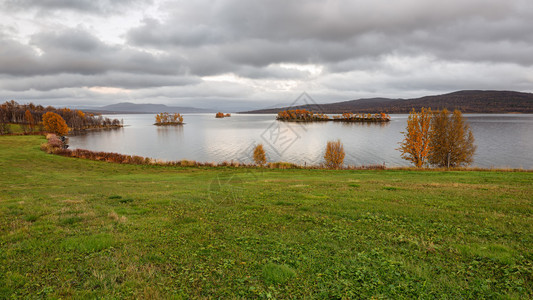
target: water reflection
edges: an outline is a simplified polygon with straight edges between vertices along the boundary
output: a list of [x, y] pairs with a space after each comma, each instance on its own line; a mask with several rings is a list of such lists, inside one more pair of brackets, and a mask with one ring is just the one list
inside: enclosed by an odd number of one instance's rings
[[69, 132], [69, 136], [84, 136], [90, 134], [97, 134], [101, 132], [110, 131], [122, 131], [125, 129], [122, 127], [113, 127], [111, 128], [101, 128], [97, 129], [81, 130], [74, 130]]
[[183, 137], [183, 126], [185, 125], [178, 125], [174, 126], [156, 126], [157, 128], [157, 133], [160, 138], [165, 138], [178, 136], [176, 137]]

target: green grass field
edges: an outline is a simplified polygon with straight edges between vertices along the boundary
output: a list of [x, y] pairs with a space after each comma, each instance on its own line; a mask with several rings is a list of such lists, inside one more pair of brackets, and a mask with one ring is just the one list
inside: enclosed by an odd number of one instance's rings
[[532, 298], [533, 292], [533, 173], [519, 172], [355, 171], [238, 169], [232, 168], [187, 168], [123, 165], [69, 158], [46, 154], [38, 149], [44, 138], [37, 136], [7, 136], [0, 139], [0, 298], [202, 298], [206, 297], [351, 298]]

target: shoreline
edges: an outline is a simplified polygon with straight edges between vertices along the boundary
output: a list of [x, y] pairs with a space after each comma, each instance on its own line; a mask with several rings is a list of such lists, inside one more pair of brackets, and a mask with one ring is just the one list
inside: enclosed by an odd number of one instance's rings
[[387, 167], [386, 163], [371, 165], [362, 165], [358, 166], [352, 165], [346, 165], [336, 169], [328, 168], [322, 165], [303, 165], [287, 162], [280, 161], [276, 162], [268, 162], [264, 165], [259, 165], [251, 163], [246, 163], [236, 160], [225, 161], [217, 163], [213, 162], [202, 162], [186, 159], [170, 161], [141, 156], [101, 151], [95, 151], [84, 149], [72, 149], [48, 148], [48, 142], [41, 144], [41, 150], [49, 154], [95, 161], [101, 161], [111, 163], [137, 165], [169, 166], [188, 167], [199, 167], [216, 168], [223, 167], [238, 168], [261, 169], [291, 169], [314, 170], [391, 170], [440, 172], [451, 171], [460, 171], [513, 172], [533, 172], [533, 169], [515, 168], [492, 168], [470, 167], [440, 168], [419, 168], [408, 166], [403, 166]]

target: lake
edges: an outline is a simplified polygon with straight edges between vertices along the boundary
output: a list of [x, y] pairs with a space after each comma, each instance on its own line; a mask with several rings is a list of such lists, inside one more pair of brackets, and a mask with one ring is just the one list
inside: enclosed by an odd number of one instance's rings
[[[269, 161], [285, 161], [300, 164], [318, 164], [322, 162], [327, 141], [340, 139], [344, 145], [346, 154], [345, 163], [352, 165], [386, 164], [386, 166], [408, 166], [408, 162], [399, 157], [398, 144], [403, 138], [401, 132], [405, 130], [408, 115], [391, 115], [392, 121], [384, 124], [362, 123], [323, 122], [301, 124], [275, 121], [275, 115], [233, 114], [230, 118], [216, 119], [213, 114], [184, 114], [184, 126], [154, 126], [155, 118], [152, 114], [107, 115], [106, 117], [124, 119], [124, 128], [109, 130], [91, 131], [70, 137], [70, 148], [76, 148], [136, 155], [164, 160], [194, 160], [204, 162], [214, 162], [231, 161], [251, 162], [253, 147], [259, 143], [263, 144]], [[533, 114], [465, 114], [476, 140], [477, 149], [473, 165], [477, 167], [518, 168], [533, 169]]]

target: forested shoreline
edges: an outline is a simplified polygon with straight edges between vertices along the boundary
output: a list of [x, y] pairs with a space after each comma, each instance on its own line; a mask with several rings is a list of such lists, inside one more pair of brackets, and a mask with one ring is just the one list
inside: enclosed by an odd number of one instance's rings
[[10, 124], [18, 124], [22, 129], [23, 133], [44, 132], [43, 117], [47, 112], [52, 112], [57, 114], [63, 118], [70, 130], [80, 130], [93, 129], [123, 127], [123, 123], [121, 120], [108, 118], [101, 115], [86, 113], [80, 110], [65, 108], [57, 108], [49, 106], [36, 105], [32, 103], [26, 104], [19, 104], [13, 100], [0, 104], [0, 134], [11, 134]]

